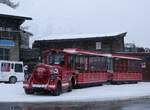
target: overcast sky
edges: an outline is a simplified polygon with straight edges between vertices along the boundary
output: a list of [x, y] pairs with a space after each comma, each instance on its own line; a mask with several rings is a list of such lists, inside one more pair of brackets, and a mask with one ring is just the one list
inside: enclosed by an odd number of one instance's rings
[[128, 32], [127, 37], [126, 35], [125, 41], [128, 42], [134, 43], [139, 46], [150, 47], [150, 0], [18, 0], [20, 1], [20, 5], [18, 9], [17, 10], [33, 18], [33, 20], [25, 24], [29, 26], [30, 31], [36, 36], [33, 37], [37, 37], [53, 35], [76, 34], [92, 34], [94, 33], [105, 34], [120, 32]]

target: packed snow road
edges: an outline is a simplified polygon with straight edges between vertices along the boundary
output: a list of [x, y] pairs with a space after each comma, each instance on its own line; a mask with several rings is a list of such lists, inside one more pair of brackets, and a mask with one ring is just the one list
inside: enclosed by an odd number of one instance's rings
[[122, 100], [134, 98], [145, 97], [149, 97], [150, 95], [150, 83], [142, 82], [141, 82], [137, 84], [133, 84], [115, 85], [106, 85], [94, 87], [84, 88], [80, 89], [76, 89], [71, 92], [63, 93], [63, 94], [59, 96], [41, 95], [36, 95], [38, 94], [32, 95], [27, 95], [24, 93], [24, 89], [22, 87], [22, 83], [10, 84], [8, 84], [0, 83], [0, 102], [80, 102], [99, 101], [105, 101], [118, 100]]
[[0, 110], [150, 110], [150, 99], [138, 98], [140, 99], [129, 100], [119, 101], [115, 101], [99, 102], [80, 102], [72, 103], [68, 102], [60, 103], [54, 102], [42, 103], [36, 102], [38, 103], [23, 103], [25, 102], [19, 103], [0, 103]]

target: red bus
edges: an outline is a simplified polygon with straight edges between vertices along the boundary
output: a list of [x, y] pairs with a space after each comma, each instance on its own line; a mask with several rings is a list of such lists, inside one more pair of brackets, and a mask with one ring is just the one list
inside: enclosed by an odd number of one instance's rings
[[25, 81], [24, 82], [24, 89], [27, 94], [32, 94], [35, 92], [43, 91], [50, 92], [54, 95], [59, 95], [64, 91], [71, 91], [73, 87], [83, 86], [96, 85], [100, 85], [105, 82], [120, 83], [135, 82], [140, 81], [142, 80], [141, 65], [141, 59], [127, 56], [112, 54], [98, 53], [93, 51], [89, 51], [77, 49], [72, 49], [56, 50], [52, 49], [50, 50], [45, 50], [43, 53], [42, 59], [43, 64], [38, 64], [33, 71], [31, 76]]

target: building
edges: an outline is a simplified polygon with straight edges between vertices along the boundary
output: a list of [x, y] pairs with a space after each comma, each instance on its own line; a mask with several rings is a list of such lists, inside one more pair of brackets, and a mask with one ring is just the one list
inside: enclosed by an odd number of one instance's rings
[[136, 46], [134, 43], [126, 43], [124, 49], [125, 52], [149, 52], [150, 50], [149, 48], [145, 48]]
[[109, 35], [91, 35], [86, 35], [82, 34], [80, 35], [76, 35], [58, 36], [54, 36], [46, 37], [47, 40], [42, 40], [45, 38], [39, 39], [41, 40], [36, 40], [33, 44], [33, 48], [37, 48], [41, 51], [48, 48], [48, 49], [52, 49], [57, 48], [57, 49], [70, 48], [78, 48], [86, 50], [92, 50], [106, 52], [123, 52], [124, 50], [124, 38], [126, 35], [126, 33], [119, 33], [121, 34]]
[[[18, 13], [13, 9], [5, 5], [1, 4], [0, 5], [0, 60], [8, 60], [19, 61], [20, 59], [20, 51], [21, 47], [24, 47], [22, 48], [27, 47], [28, 43], [26, 44], [26, 46], [23, 44], [22, 43], [22, 39], [23, 41], [24, 37], [28, 37], [24, 35], [25, 31], [22, 31], [20, 27], [21, 27], [21, 26], [25, 21], [26, 20], [31, 20], [31, 18], [29, 17], [25, 17], [25, 16]], [[27, 40], [26, 42], [28, 42], [28, 40], [29, 39], [25, 39]]]

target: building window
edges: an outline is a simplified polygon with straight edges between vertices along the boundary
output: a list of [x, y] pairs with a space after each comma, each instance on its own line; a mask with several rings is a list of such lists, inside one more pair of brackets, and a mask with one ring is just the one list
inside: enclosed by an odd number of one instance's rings
[[100, 50], [101, 48], [101, 42], [96, 42], [96, 50]]
[[5, 31], [5, 27], [0, 27], [0, 31]]
[[9, 60], [10, 58], [10, 50], [9, 49], [1, 48], [0, 49], [0, 60]]

